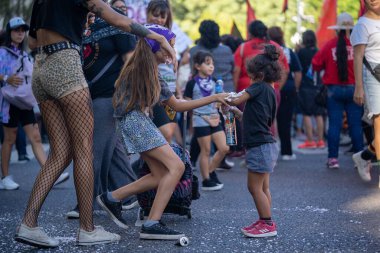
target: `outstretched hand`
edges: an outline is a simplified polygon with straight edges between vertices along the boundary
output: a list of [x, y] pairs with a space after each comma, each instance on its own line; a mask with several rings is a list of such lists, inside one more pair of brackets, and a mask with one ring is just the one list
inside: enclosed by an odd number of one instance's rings
[[219, 94], [214, 94], [213, 96], [215, 100], [215, 102], [219, 102], [227, 106], [228, 106], [228, 104], [226, 100], [229, 95], [228, 93], [217, 93]]

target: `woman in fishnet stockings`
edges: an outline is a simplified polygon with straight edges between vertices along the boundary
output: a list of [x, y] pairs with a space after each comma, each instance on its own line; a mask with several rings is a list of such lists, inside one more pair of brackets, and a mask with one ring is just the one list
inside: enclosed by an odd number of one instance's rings
[[[73, 0], [69, 1], [53, 0], [35, 0], [32, 13], [29, 46], [33, 49], [37, 48], [37, 52], [33, 76], [33, 92], [40, 105], [40, 109], [47, 129], [51, 146], [50, 153], [36, 180], [21, 224], [16, 231], [15, 240], [27, 244], [39, 247], [55, 247], [59, 246], [59, 241], [48, 236], [37, 224], [37, 220], [41, 207], [54, 183], [61, 173], [74, 160], [74, 179], [80, 214], [80, 228], [78, 232], [77, 241], [78, 245], [89, 245], [114, 242], [120, 240], [120, 236], [106, 231], [101, 227], [93, 225], [92, 211], [93, 187], [94, 182], [92, 164], [93, 117], [91, 100], [86, 81], [83, 75], [79, 52], [83, 30], [81, 25], [85, 23], [88, 11], [92, 12], [106, 20], [110, 24], [142, 37], [146, 37], [158, 41], [165, 50], [175, 59], [175, 52], [163, 36], [157, 34], [134, 22], [125, 16], [117, 13], [101, 0]], [[52, 14], [51, 10], [58, 10]]]

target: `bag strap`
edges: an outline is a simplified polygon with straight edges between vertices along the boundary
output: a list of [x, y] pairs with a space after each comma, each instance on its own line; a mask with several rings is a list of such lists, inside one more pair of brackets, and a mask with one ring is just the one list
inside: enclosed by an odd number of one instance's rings
[[240, 50], [240, 56], [243, 57], [244, 51], [244, 45], [245, 45], [244, 41], [241, 45]]
[[113, 56], [109, 61], [95, 77], [90, 81], [89, 82], [88, 84], [89, 86], [93, 84], [98, 81], [111, 66], [116, 60], [118, 58], [118, 54], [117, 54]]
[[373, 69], [370, 64], [365, 57], [365, 55], [363, 58], [363, 62], [366, 67], [370, 72], [376, 80], [380, 82], [380, 78], [378, 77]]

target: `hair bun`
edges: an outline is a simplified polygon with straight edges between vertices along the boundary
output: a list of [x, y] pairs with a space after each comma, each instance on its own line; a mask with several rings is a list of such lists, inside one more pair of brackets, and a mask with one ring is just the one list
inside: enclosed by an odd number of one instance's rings
[[280, 53], [279, 53], [277, 48], [273, 45], [270, 44], [266, 45], [265, 46], [264, 51], [264, 55], [269, 58], [269, 59], [273, 61], [277, 61], [279, 59], [280, 55]]

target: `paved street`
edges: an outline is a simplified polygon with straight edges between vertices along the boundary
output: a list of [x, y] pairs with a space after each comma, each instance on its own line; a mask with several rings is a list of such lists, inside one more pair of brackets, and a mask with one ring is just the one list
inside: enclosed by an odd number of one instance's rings
[[[143, 241], [138, 239], [139, 228], [135, 226], [137, 209], [125, 212], [125, 216], [131, 227], [127, 230], [122, 230], [115, 226], [102, 211], [95, 211], [95, 223], [104, 226], [108, 230], [121, 234], [123, 240], [118, 244], [88, 247], [75, 247], [75, 240], [78, 221], [65, 219], [64, 215], [76, 203], [73, 179], [55, 188], [49, 195], [40, 215], [39, 223], [51, 235], [59, 238], [62, 243], [58, 249], [51, 250], [51, 252], [253, 252], [380, 252], [380, 191], [378, 187], [379, 170], [372, 170], [373, 181], [366, 184], [360, 180], [349, 156], [340, 154], [341, 169], [337, 170], [327, 170], [325, 166], [326, 151], [297, 153], [297, 161], [279, 161], [271, 180], [273, 203], [273, 217], [278, 225], [278, 236], [270, 239], [248, 239], [241, 235], [240, 228], [257, 218], [254, 206], [246, 188], [246, 170], [239, 167], [239, 159], [235, 159], [236, 165], [231, 171], [223, 171], [218, 174], [225, 185], [223, 191], [202, 193], [201, 199], [192, 203], [192, 219], [171, 215], [165, 216], [163, 220], [172, 227], [187, 234], [191, 241], [187, 248], [175, 247], [174, 242], [160, 241]], [[0, 252], [50, 252], [32, 248], [12, 241], [15, 229], [21, 218], [33, 183], [39, 168], [36, 160], [24, 164], [13, 163], [10, 169], [16, 180], [22, 185], [18, 191], [0, 191]], [[72, 167], [67, 170], [72, 174]]]

